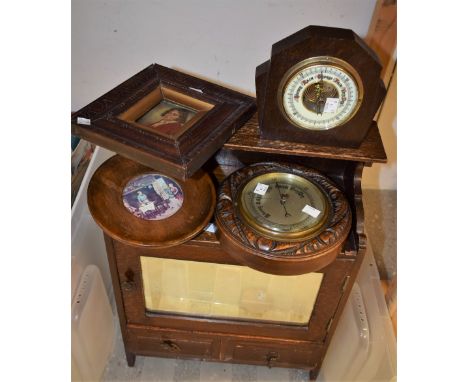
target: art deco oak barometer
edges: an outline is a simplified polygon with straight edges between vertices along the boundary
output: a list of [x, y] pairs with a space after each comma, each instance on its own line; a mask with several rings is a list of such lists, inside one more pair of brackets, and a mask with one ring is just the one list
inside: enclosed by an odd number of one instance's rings
[[[274, 44], [271, 59], [257, 68], [256, 78], [258, 115], [252, 98], [157, 65], [152, 65], [72, 116], [73, 132], [121, 154], [107, 161], [95, 172], [88, 189], [88, 202], [91, 213], [103, 231], [128, 365], [133, 366], [136, 355], [200, 359], [211, 361], [309, 369], [311, 379], [315, 379], [365, 253], [366, 243], [360, 181], [363, 167], [386, 160], [377, 125], [372, 120], [385, 92], [379, 79], [380, 66], [373, 52], [350, 30], [310, 26]], [[211, 220], [218, 230], [204, 229]]]
[[307, 142], [336, 147], [358, 147], [366, 136], [374, 116], [382, 101], [386, 91], [380, 76], [381, 66], [374, 52], [352, 30], [314, 26], [310, 26], [272, 45], [271, 59], [257, 67], [256, 74], [257, 98], [261, 136], [268, 139], [280, 139], [297, 142]]

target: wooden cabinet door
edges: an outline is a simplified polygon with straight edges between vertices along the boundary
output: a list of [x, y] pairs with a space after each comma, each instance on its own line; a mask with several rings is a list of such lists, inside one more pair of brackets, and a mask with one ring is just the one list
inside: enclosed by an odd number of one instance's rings
[[[323, 269], [323, 279], [309, 321], [299, 325], [279, 322], [268, 322], [248, 320], [194, 316], [180, 313], [160, 312], [148, 312], [146, 306], [140, 256], [161, 257], [160, 252], [152, 249], [131, 247], [107, 238], [113, 246], [107, 245], [112, 251], [118, 275], [113, 280], [115, 293], [120, 295], [126, 324], [183, 330], [191, 330], [240, 335], [264, 336], [274, 338], [287, 338], [293, 340], [305, 340], [323, 343], [330, 328], [330, 323], [335, 315], [340, 304], [345, 290], [343, 286], [349, 278], [354, 269], [355, 261], [351, 259], [338, 259]], [[181, 245], [182, 249], [190, 250], [190, 246]], [[292, 295], [295, 290], [291, 290]]]

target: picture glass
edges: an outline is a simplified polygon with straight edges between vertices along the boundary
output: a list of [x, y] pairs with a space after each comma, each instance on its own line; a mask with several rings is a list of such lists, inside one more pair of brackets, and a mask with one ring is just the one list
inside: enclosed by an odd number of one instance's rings
[[132, 179], [124, 188], [122, 197], [124, 206], [136, 217], [147, 220], [163, 220], [175, 214], [182, 206], [184, 197], [181, 187], [177, 182], [170, 178], [159, 174], [145, 174]]
[[183, 126], [193, 118], [197, 112], [196, 110], [180, 104], [164, 99], [138, 119], [135, 121], [138, 123], [153, 128], [156, 132], [171, 136], [176, 136], [183, 130]]

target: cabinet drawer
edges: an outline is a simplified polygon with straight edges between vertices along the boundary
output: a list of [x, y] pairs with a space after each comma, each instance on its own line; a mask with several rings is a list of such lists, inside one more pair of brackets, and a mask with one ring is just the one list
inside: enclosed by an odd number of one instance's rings
[[318, 345], [299, 346], [293, 343], [289, 344], [268, 342], [235, 341], [226, 345], [225, 360], [234, 362], [247, 363], [272, 367], [292, 367], [313, 369], [316, 364], [318, 364], [321, 355], [322, 347]]
[[196, 335], [189, 332], [177, 331], [170, 331], [151, 329], [129, 329], [130, 349], [137, 354], [147, 355], [166, 356], [175, 358], [180, 357], [194, 357], [204, 359], [213, 359], [217, 353], [217, 345], [218, 341], [214, 338]]

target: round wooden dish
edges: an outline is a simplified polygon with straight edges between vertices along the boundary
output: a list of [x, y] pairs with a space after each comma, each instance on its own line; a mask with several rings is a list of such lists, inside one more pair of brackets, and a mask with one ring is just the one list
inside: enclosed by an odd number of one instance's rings
[[181, 207], [172, 215], [160, 220], [146, 220], [138, 217], [131, 213], [125, 206], [122, 199], [123, 191], [129, 181], [138, 176], [146, 174], [164, 174], [126, 158], [116, 155], [101, 165], [94, 174], [89, 184], [88, 191], [88, 201], [89, 209], [95, 221], [109, 236], [124, 243], [137, 246], [169, 247], [177, 245], [189, 240], [201, 232], [208, 223], [214, 211], [216, 198], [214, 186], [208, 174], [200, 170], [186, 181], [175, 180], [183, 191], [183, 202]]
[[[260, 163], [245, 167], [229, 176], [223, 183], [219, 189], [215, 217], [217, 228], [217, 235], [224, 250], [240, 263], [266, 273], [282, 275], [295, 275], [313, 272], [319, 270], [332, 262], [340, 252], [351, 228], [352, 219], [350, 207], [344, 195], [328, 178], [316, 171], [302, 166], [268, 162]], [[302, 241], [286, 242], [266, 237], [244, 222], [239, 213], [236, 203], [239, 193], [247, 182], [259, 175], [272, 172], [284, 172], [300, 176], [308, 180], [320, 188], [329, 200], [331, 208], [327, 221], [315, 235]]]

